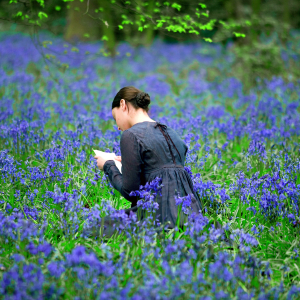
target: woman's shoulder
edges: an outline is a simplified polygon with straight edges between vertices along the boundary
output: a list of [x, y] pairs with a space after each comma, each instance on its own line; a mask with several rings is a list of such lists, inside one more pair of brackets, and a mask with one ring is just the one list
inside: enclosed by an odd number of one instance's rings
[[143, 135], [143, 131], [145, 131], [140, 129], [142, 128], [135, 126], [123, 131], [121, 138], [121, 142], [123, 140], [129, 140], [140, 141], [142, 139]]
[[138, 139], [143, 139], [147, 134], [148, 129], [154, 126], [152, 125], [156, 123], [157, 122], [151, 122], [145, 121], [147, 122], [140, 122], [135, 124], [130, 128], [124, 131], [123, 133], [125, 133], [129, 135], [131, 134], [135, 135]]

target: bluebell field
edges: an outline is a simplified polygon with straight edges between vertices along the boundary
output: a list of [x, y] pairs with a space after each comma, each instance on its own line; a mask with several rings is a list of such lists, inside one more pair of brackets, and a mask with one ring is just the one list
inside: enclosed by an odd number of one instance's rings
[[[220, 299], [300, 299], [299, 227], [300, 163], [299, 157], [300, 113], [300, 80], [288, 82], [279, 77], [263, 81], [247, 93], [243, 92], [243, 85], [236, 77], [225, 77], [210, 81], [206, 80], [208, 68], [217, 68], [221, 73], [229, 70], [234, 59], [228, 43], [225, 52], [221, 45], [205, 43], [165, 44], [158, 38], [150, 48], [132, 48], [128, 43], [120, 43], [118, 49], [119, 55], [113, 59], [102, 55], [102, 43], [71, 45], [58, 38], [45, 33], [33, 38], [23, 33], [1, 33], [0, 63], [0, 293], [4, 299], [197, 299], [205, 300]], [[122, 209], [130, 207], [130, 203], [114, 191], [105, 174], [97, 168], [92, 148], [120, 154], [119, 142], [121, 134], [111, 115], [111, 102], [121, 87], [133, 85], [151, 96], [150, 117], [175, 129], [189, 147], [185, 167], [193, 180], [195, 192], [199, 193], [204, 209], [200, 214], [189, 213], [190, 196], [175, 199], [179, 209], [186, 217], [185, 225], [166, 231], [163, 226], [154, 226], [155, 196], [162, 189], [159, 178], [133, 192], [140, 197], [139, 205], [150, 213], [142, 221], [134, 214], [127, 216]], [[107, 214], [117, 221], [117, 232], [109, 238], [103, 234], [103, 220]], [[296, 45], [290, 45], [281, 54], [284, 60], [300, 58], [292, 49]]]

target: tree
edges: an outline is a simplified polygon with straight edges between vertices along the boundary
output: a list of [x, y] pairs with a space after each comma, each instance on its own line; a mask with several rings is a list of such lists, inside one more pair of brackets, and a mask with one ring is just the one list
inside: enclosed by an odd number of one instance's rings
[[67, 17], [67, 25], [64, 34], [64, 38], [68, 41], [72, 42], [78, 40], [92, 40], [99, 39], [100, 35], [99, 24], [95, 19], [90, 17], [87, 13], [91, 14], [97, 7], [97, 1], [89, 1], [89, 5], [79, 0], [75, 0], [70, 2]]
[[[134, 1], [110, 0], [55, 0], [59, 8], [67, 6], [68, 14], [68, 22], [65, 33], [65, 38], [70, 41], [77, 39], [81, 39], [86, 40], [94, 38], [96, 39], [102, 35], [102, 39], [105, 43], [106, 51], [103, 52], [104, 55], [116, 55], [116, 42], [114, 32], [114, 28], [121, 30], [130, 27], [139, 32], [144, 33], [143, 38], [147, 45], [151, 44], [154, 30], [172, 32], [187, 33], [196, 35], [208, 42], [213, 42], [210, 38], [201, 36], [201, 31], [209, 31], [213, 30], [217, 23], [217, 19], [209, 19], [209, 12], [205, 4], [199, 3], [191, 5], [194, 15], [187, 13], [181, 13], [182, 5], [174, 2], [149, 0], [145, 2], [141, 0]], [[47, 23], [48, 16], [46, 7], [49, 3], [42, 0], [10, 0], [11, 5], [24, 5], [23, 9], [17, 11], [12, 15], [14, 21], [40, 28]], [[232, 22], [228, 24], [222, 21], [220, 26], [225, 26], [233, 30], [237, 26]], [[115, 10], [121, 16], [121, 20], [114, 18]]]

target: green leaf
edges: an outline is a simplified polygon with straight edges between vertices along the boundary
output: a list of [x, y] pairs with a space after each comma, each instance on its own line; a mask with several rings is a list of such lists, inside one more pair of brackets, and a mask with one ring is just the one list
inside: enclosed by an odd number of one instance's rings
[[246, 35], [242, 33], [232, 32], [234, 33], [236, 37], [241, 37], [245, 38]]
[[182, 26], [178, 25], [171, 25], [165, 28], [169, 31], [178, 32], [182, 33], [180, 32], [186, 32], [184, 28]]
[[107, 41], [108, 41], [108, 37], [104, 35], [102, 38], [103, 42], [104, 40]]
[[209, 14], [207, 13], [201, 13], [203, 16], [208, 17], [209, 17]]
[[56, 56], [51, 54], [47, 54], [44, 56], [48, 59], [52, 59], [51, 58], [55, 59], [56, 57]]
[[61, 66], [67, 69], [69, 68], [69, 65], [66, 63], [62, 63]]
[[230, 27], [231, 26], [227, 24], [223, 21], [219, 21], [219, 23], [223, 25], [226, 29], [229, 29]]
[[41, 5], [39, 6], [44, 7], [44, 0], [37, 0], [37, 2]]
[[55, 10], [60, 11], [61, 9], [61, 7], [59, 6], [55, 6]]
[[206, 25], [201, 25], [200, 29], [205, 30], [213, 30], [213, 27], [216, 21], [216, 19], [212, 19], [214, 20], [210, 20], [209, 23], [205, 24]]
[[48, 45], [52, 45], [52, 41], [45, 40], [47, 41], [43, 41], [42, 44], [44, 48], [47, 48]]
[[179, 12], [181, 8], [181, 7], [182, 6], [176, 3], [173, 3], [171, 7], [177, 9]]
[[193, 29], [194, 30], [190, 30], [189, 33], [196, 33], [198, 36], [199, 32]]
[[123, 29], [123, 26], [122, 25], [118, 25], [119, 29], [119, 30]]
[[39, 12], [38, 15], [38, 16], [41, 20], [44, 16], [44, 18], [48, 18], [48, 15], [47, 14], [43, 12]]
[[130, 5], [132, 3], [129, 1], [127, 1], [124, 3]]
[[143, 31], [143, 27], [141, 26], [139, 26], [138, 30], [141, 31]]
[[209, 38], [202, 38], [207, 42], [211, 42], [213, 41]]
[[133, 26], [133, 22], [128, 20], [124, 20], [123, 22], [122, 20], [122, 24], [132, 24]]
[[198, 3], [198, 5], [200, 5], [202, 9], [206, 8], [206, 5], [202, 3]]
[[166, 20], [156, 20], [157, 23], [158, 21], [157, 27], [162, 27], [164, 22], [166, 22]]
[[162, 3], [167, 6], [170, 6], [170, 4], [171, 3], [167, 2]]

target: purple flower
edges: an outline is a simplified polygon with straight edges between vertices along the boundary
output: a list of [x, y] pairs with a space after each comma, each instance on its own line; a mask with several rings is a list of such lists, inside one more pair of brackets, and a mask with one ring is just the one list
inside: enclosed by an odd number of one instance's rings
[[53, 276], [57, 278], [59, 278], [64, 271], [65, 273], [65, 269], [62, 262], [53, 261], [55, 262], [50, 262], [47, 267], [48, 267], [48, 270], [52, 277]]
[[43, 273], [40, 267], [34, 264], [27, 264], [23, 263], [22, 265], [15, 265], [8, 271], [4, 273], [2, 279], [0, 283], [0, 292], [5, 298], [12, 299], [43, 299], [43, 287], [45, 280]]
[[230, 142], [225, 142], [222, 146], [222, 150], [225, 151], [229, 143]]
[[296, 219], [294, 215], [295, 214], [288, 214], [287, 216], [289, 220], [290, 221], [294, 221]]
[[149, 212], [155, 212], [159, 207], [158, 203], [155, 200], [158, 192], [159, 194], [163, 186], [161, 183], [162, 179], [157, 177], [153, 181], [149, 182], [147, 182], [145, 186], [140, 186], [139, 190], [133, 191], [131, 191], [130, 196], [137, 196], [141, 199], [137, 201], [137, 206]]
[[16, 261], [14, 262], [18, 262], [17, 263], [21, 261], [24, 261], [25, 259], [23, 255], [18, 254], [14, 254], [10, 257]]
[[181, 197], [179, 196], [179, 192], [177, 196], [175, 194], [175, 204], [180, 207], [185, 214], [190, 214], [191, 212], [192, 197], [193, 199], [194, 197], [194, 195], [192, 194], [188, 194], [187, 196]]

